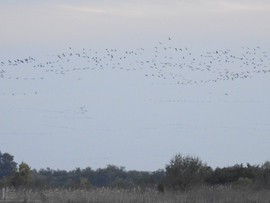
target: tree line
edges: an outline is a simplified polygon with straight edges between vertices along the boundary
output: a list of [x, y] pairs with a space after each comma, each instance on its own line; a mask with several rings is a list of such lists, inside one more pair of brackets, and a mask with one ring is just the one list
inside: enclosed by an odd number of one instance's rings
[[188, 190], [195, 187], [206, 186], [229, 185], [237, 187], [248, 187], [256, 189], [270, 189], [270, 161], [265, 161], [265, 163], [259, 165], [241, 164], [220, 168], [213, 169], [200, 159], [199, 157], [179, 154], [174, 155], [164, 169], [160, 169], [152, 172], [131, 170], [127, 171], [123, 166], [107, 165], [107, 167], [94, 170], [89, 166], [83, 169], [79, 168], [70, 171], [62, 170], [54, 170], [49, 168], [37, 170], [32, 168], [27, 164], [23, 162], [18, 164], [14, 161], [14, 157], [8, 153], [0, 153], [0, 187], [14, 187], [49, 188], [59, 187], [74, 188], [106, 187], [115, 188], [123, 188], [128, 189], [136, 187], [141, 187], [157, 189], [160, 193], [166, 190]]

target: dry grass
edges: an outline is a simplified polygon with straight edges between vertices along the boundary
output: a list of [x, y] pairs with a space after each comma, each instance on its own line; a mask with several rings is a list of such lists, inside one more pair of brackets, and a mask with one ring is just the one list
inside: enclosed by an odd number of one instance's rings
[[33, 203], [43, 202], [46, 203], [117, 203], [145, 203], [149, 202], [160, 203], [208, 203], [212, 202], [217, 203], [234, 203], [238, 202], [249, 203], [263, 203], [270, 202], [270, 191], [266, 190], [255, 191], [246, 188], [236, 189], [229, 187], [216, 187], [214, 188], [206, 187], [185, 192], [177, 192], [167, 191], [163, 194], [149, 189], [143, 189], [137, 188], [127, 190], [123, 189], [116, 189], [102, 188], [85, 190], [83, 189], [78, 190], [64, 189], [38, 191], [28, 190], [22, 191], [17, 191], [13, 201]]

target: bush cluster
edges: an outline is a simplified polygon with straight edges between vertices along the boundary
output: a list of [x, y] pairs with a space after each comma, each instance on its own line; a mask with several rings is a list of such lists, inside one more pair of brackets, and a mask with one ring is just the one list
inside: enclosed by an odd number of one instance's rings
[[263, 164], [259, 165], [241, 164], [220, 168], [213, 169], [205, 163], [199, 157], [193, 156], [185, 156], [181, 154], [176, 154], [164, 168], [153, 172], [139, 171], [134, 170], [126, 171], [124, 167], [118, 167], [113, 165], [109, 165], [105, 168], [101, 168], [94, 170], [87, 166], [85, 169], [77, 168], [71, 171], [61, 170], [54, 170], [49, 168], [37, 170], [31, 168], [27, 164], [22, 162], [19, 166], [13, 160], [13, 156], [7, 153], [2, 154], [0, 151], [0, 187], [5, 186], [43, 188], [92, 188], [105, 187], [114, 188], [131, 189], [136, 187], [157, 189], [161, 193], [170, 190], [179, 190], [184, 191], [189, 190], [203, 186], [213, 186], [222, 185], [240, 187], [258, 188], [270, 189], [270, 161], [267, 161]]

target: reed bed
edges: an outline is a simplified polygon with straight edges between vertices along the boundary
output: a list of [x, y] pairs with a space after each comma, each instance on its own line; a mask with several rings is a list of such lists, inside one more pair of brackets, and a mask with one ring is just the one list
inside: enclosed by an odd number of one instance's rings
[[16, 199], [13, 199], [14, 202], [43, 203], [149, 203], [147, 202], [161, 203], [211, 203], [209, 202], [220, 203], [270, 203], [270, 190], [253, 190], [245, 188], [220, 187], [204, 187], [183, 192], [170, 191], [166, 191], [163, 193], [150, 189], [142, 189], [138, 187], [131, 189], [103, 188], [87, 189], [54, 189], [36, 191], [32, 190], [18, 190], [16, 193]]

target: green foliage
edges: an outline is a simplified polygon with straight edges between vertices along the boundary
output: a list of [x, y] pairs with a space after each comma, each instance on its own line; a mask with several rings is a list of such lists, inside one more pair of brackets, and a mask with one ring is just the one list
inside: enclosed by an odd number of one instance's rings
[[214, 171], [197, 157], [193, 156], [184, 156], [180, 154], [176, 154], [165, 167], [165, 170], [161, 169], [153, 172], [139, 171], [134, 170], [126, 171], [124, 167], [118, 167], [113, 165], [109, 165], [105, 168], [100, 168], [96, 170], [92, 170], [90, 166], [83, 169], [77, 168], [71, 171], [59, 170], [54, 170], [49, 168], [37, 170], [31, 170], [27, 164], [22, 162], [17, 169], [17, 165], [13, 160], [13, 156], [7, 153], [3, 154], [0, 151], [0, 173], [1, 177], [0, 182], [0, 187], [13, 186], [30, 186], [36, 188], [43, 189], [63, 187], [68, 188], [86, 188], [105, 187], [127, 189], [139, 187], [144, 189], [149, 188], [155, 189], [161, 193], [165, 193], [165, 188], [169, 193], [169, 189], [184, 190], [188, 190], [199, 186], [206, 183], [211, 186], [230, 185], [238, 188], [259, 189], [270, 189], [270, 160], [260, 165], [250, 165], [248, 162], [246, 166], [242, 164], [220, 168], [218, 166]]
[[12, 178], [11, 176], [11, 181], [13, 186], [29, 186], [31, 182], [31, 177], [30, 173], [31, 169], [26, 163], [22, 162], [17, 170], [13, 171]]
[[268, 159], [266, 162], [261, 165], [258, 169], [255, 174], [255, 182], [256, 186], [261, 188], [270, 189], [270, 162]]
[[262, 172], [262, 178], [263, 186], [266, 188], [270, 188], [270, 161], [268, 160], [261, 166]]
[[11, 178], [10, 176], [5, 176], [1, 179], [3, 180], [0, 180], [0, 187], [10, 187], [11, 185], [10, 177]]
[[7, 153], [2, 154], [0, 150], [0, 179], [3, 179], [4, 176], [9, 176], [13, 173], [11, 172], [16, 169], [17, 163], [14, 162], [13, 159], [15, 157]]
[[198, 157], [190, 156], [184, 156], [180, 154], [176, 154], [170, 161], [171, 162], [167, 165], [166, 166], [166, 180], [167, 186], [168, 186], [173, 189], [177, 189], [184, 190], [190, 189], [192, 186], [197, 185], [203, 183], [207, 176], [208, 171], [212, 169], [206, 165], [208, 164], [202, 162]]
[[79, 187], [83, 187], [83, 188], [91, 186], [90, 182], [87, 180], [87, 178], [80, 177], [79, 180], [79, 184], [78, 182], [79, 186]]
[[90, 185], [101, 187], [106, 186], [112, 187], [113, 186], [121, 188], [129, 188], [135, 184], [152, 183], [156, 183], [157, 181], [152, 179], [161, 176], [161, 173], [158, 171], [151, 174], [149, 172], [137, 171], [125, 171], [123, 167], [118, 167], [113, 165], [109, 165], [105, 168], [100, 168], [96, 170], [93, 170], [89, 167], [83, 169], [77, 168], [74, 170], [68, 172], [66, 171], [62, 171], [58, 170], [56, 171], [49, 168], [45, 169], [40, 169], [37, 173], [41, 176], [46, 178], [40, 178], [35, 172], [35, 177], [44, 182], [43, 185], [46, 184], [55, 187], [61, 186], [70, 187], [77, 187], [80, 182], [80, 179], [83, 178], [88, 181]]
[[235, 183], [236, 186], [241, 187], [245, 187], [249, 186], [254, 182], [250, 179], [248, 178], [244, 178], [242, 177], [238, 179]]
[[259, 166], [253, 165], [255, 166], [253, 166], [248, 163], [247, 164], [246, 168], [243, 164], [237, 164], [233, 166], [221, 168], [217, 167], [211, 175], [212, 176], [208, 177], [207, 182], [211, 184], [221, 184], [232, 183], [237, 181], [241, 178], [247, 178], [251, 180], [255, 180], [256, 174], [258, 174], [260, 170]]

